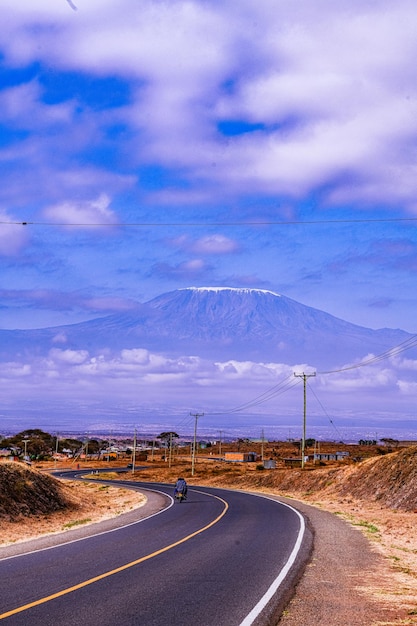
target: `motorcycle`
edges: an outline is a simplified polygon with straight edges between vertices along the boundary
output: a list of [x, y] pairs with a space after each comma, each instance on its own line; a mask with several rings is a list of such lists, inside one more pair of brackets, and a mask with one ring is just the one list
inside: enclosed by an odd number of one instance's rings
[[176, 491], [174, 495], [175, 498], [178, 502], [179, 503], [183, 502], [186, 498], [185, 493], [182, 491]]

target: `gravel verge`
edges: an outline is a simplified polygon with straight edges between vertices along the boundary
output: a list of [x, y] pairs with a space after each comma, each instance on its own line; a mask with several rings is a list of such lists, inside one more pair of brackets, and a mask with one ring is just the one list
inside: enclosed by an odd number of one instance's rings
[[279, 622], [279, 626], [303, 626], [310, 624], [332, 626], [339, 626], [347, 624], [351, 626], [371, 626], [379, 624], [400, 623], [396, 620], [406, 617], [399, 614], [398, 608], [393, 609], [383, 598], [375, 596], [375, 587], [381, 588], [387, 568], [383, 557], [372, 549], [371, 544], [363, 534], [336, 515], [291, 499], [279, 497], [277, 499], [287, 502], [304, 514], [313, 530], [314, 536], [312, 556], [290, 602], [285, 609]]

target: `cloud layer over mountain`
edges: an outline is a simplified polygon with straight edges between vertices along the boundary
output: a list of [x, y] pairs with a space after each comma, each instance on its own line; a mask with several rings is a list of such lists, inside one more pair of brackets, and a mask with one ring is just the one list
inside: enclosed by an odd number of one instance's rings
[[416, 391], [417, 338], [403, 331], [386, 329], [376, 331], [354, 325], [269, 291], [246, 289], [192, 288], [164, 294], [145, 304], [135, 313], [123, 313], [79, 324], [34, 331], [0, 331], [3, 349], [0, 370], [5, 421], [15, 418], [17, 409], [24, 415], [41, 417], [51, 424], [56, 420], [70, 424], [149, 424], [164, 419], [167, 424], [188, 423], [190, 411], [204, 411], [206, 423], [232, 429], [239, 423], [251, 429], [267, 424], [289, 425], [302, 410], [301, 380], [295, 373], [318, 373], [311, 385], [310, 411], [319, 426], [332, 419], [345, 426], [375, 424], [380, 428], [392, 428], [393, 421], [410, 426], [413, 416], [409, 409], [411, 400]]

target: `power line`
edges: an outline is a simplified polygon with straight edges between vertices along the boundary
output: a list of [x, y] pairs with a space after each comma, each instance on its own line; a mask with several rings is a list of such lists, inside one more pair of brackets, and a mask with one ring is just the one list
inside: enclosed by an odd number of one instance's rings
[[191, 415], [188, 415], [184, 417], [176, 424], [176, 429], [179, 429], [183, 427], [186, 428], [192, 424], [194, 422], [193, 421], [190, 416]]
[[[217, 415], [226, 415], [240, 412], [260, 405], [289, 390], [300, 382], [299, 380], [295, 381], [293, 377], [290, 375], [258, 396], [247, 402], [227, 410], [216, 412], [207, 412], [206, 415], [214, 416]], [[343, 372], [373, 364], [383, 360], [389, 357], [397, 355], [416, 346], [417, 344], [417, 335], [414, 335], [397, 345], [380, 354], [350, 366], [333, 370], [317, 372], [318, 375], [324, 375]], [[330, 422], [341, 438], [341, 436], [333, 422], [329, 416], [327, 416]], [[320, 402], [315, 395], [317, 401]], [[321, 405], [324, 411], [324, 407]]]
[[380, 354], [352, 365], [337, 369], [333, 370], [318, 372], [317, 373], [321, 375], [333, 374], [355, 369], [369, 365], [374, 364], [392, 356], [396, 356], [401, 353], [414, 347], [417, 346], [417, 335], [414, 335], [395, 346]]
[[224, 411], [207, 413], [207, 415], [219, 415], [236, 413], [262, 404], [283, 393], [299, 383], [299, 381], [294, 381], [292, 376], [288, 376], [283, 380], [253, 399], [245, 403]]
[[367, 218], [324, 220], [285, 220], [277, 221], [273, 220], [257, 221], [209, 222], [211, 221], [195, 222], [116, 222], [112, 223], [106, 222], [75, 222], [71, 223], [65, 222], [20, 221], [0, 221], [0, 225], [33, 226], [38, 226], [79, 227], [107, 227], [111, 228], [122, 227], [207, 227], [214, 226], [218, 227], [257, 226], [294, 225], [298, 226], [311, 225], [349, 224], [356, 223], [361, 224], [415, 222], [417, 221], [417, 217], [409, 217], [405, 218]]
[[311, 392], [315, 398], [317, 402], [322, 409], [324, 414], [325, 414], [329, 421], [332, 426], [335, 430], [339, 436], [341, 442], [343, 438], [341, 434], [330, 417], [325, 408], [319, 399], [317, 395], [311, 385], [307, 382], [308, 386]]

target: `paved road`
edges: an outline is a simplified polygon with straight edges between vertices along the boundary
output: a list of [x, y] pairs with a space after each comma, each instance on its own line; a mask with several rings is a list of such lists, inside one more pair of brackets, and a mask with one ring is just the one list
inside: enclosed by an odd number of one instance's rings
[[[0, 619], [11, 625], [41, 624], [45, 626], [67, 623], [74, 625], [105, 625], [116, 624], [150, 626], [208, 626], [274, 623], [288, 598], [288, 594], [305, 563], [311, 540], [299, 513], [290, 507], [265, 497], [224, 490], [191, 487], [186, 502], [180, 504], [172, 502], [172, 486], [152, 484], [152, 488], [166, 495], [167, 507], [160, 513], [115, 531], [49, 549], [0, 560]], [[122, 485], [149, 489], [150, 483], [126, 483]], [[293, 560], [296, 565], [283, 577]], [[268, 590], [274, 600], [268, 603]], [[261, 617], [256, 616], [265, 604]]]

